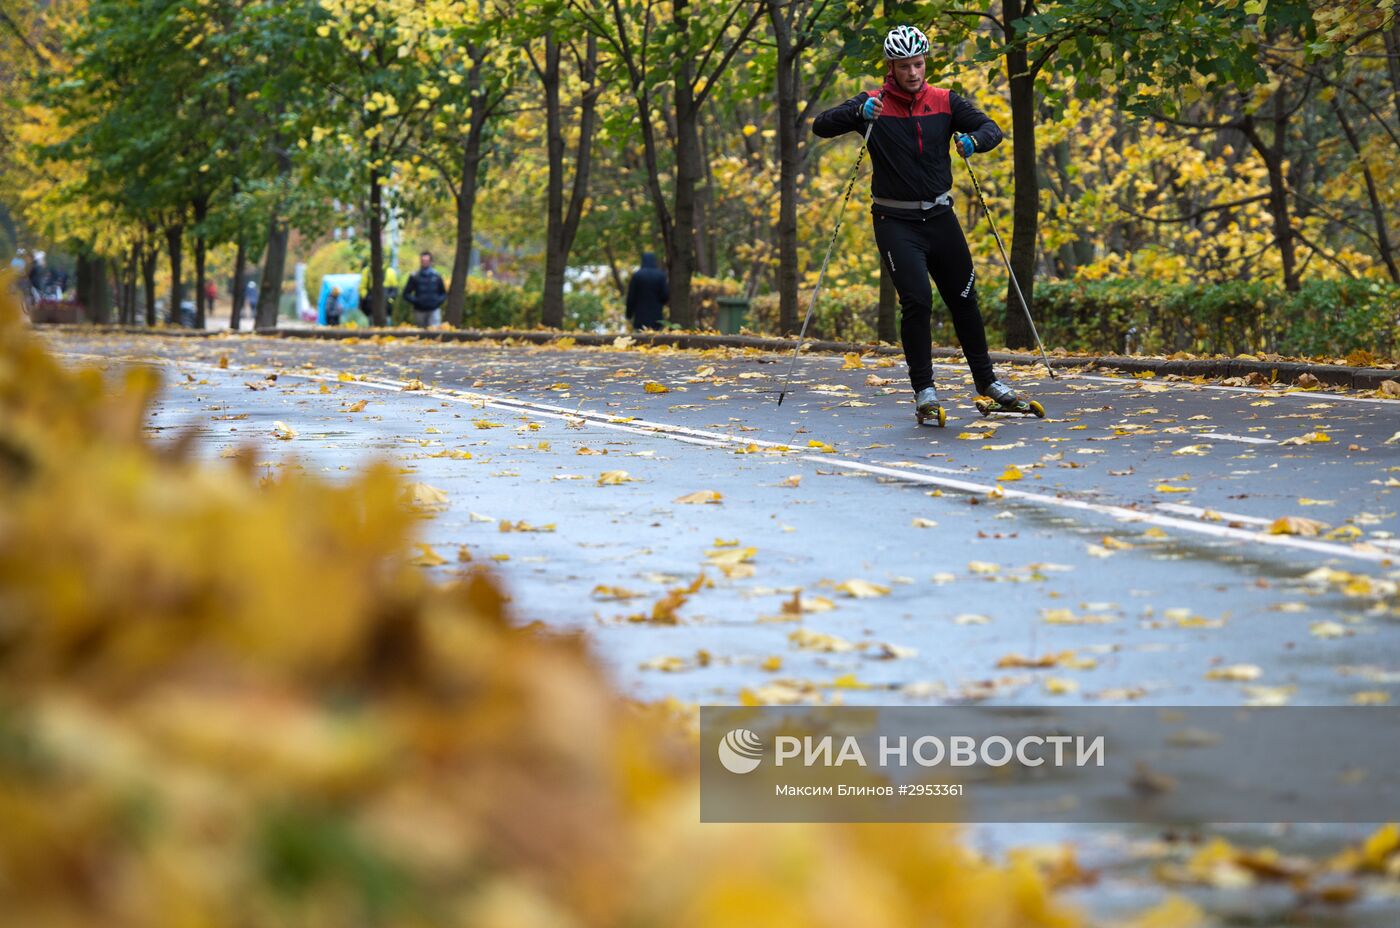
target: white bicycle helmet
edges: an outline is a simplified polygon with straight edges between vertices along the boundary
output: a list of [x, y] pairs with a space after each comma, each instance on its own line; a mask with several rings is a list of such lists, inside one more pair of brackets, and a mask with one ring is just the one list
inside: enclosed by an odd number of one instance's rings
[[930, 48], [929, 43], [923, 32], [909, 25], [900, 25], [891, 30], [886, 37], [883, 46], [885, 60], [892, 60], [928, 56]]

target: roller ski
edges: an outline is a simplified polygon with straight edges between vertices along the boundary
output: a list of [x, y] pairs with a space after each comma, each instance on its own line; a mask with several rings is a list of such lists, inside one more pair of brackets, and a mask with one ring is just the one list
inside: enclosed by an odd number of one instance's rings
[[1044, 418], [1046, 414], [1042, 405], [1037, 401], [1024, 399], [1017, 394], [1015, 390], [999, 381], [993, 381], [974, 402], [977, 411], [985, 417], [995, 413], [1018, 415], [1032, 415], [1038, 418]]
[[942, 405], [934, 388], [930, 387], [917, 392], [915, 400], [916, 406], [916, 419], [919, 425], [930, 424], [936, 425], [941, 428], [945, 426], [947, 418], [946, 412]]

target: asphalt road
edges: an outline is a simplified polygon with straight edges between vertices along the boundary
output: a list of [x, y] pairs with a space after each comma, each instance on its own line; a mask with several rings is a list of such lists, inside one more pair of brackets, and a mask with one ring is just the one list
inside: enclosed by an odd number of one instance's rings
[[[462, 546], [505, 578], [520, 618], [587, 630], [625, 693], [705, 703], [835, 701], [890, 704], [946, 701], [1324, 705], [1400, 698], [1400, 403], [1331, 392], [1288, 391], [1016, 370], [1002, 372], [1049, 409], [1048, 419], [979, 417], [964, 369], [940, 367], [940, 388], [952, 406], [947, 429], [915, 426], [902, 364], [850, 369], [842, 357], [804, 356], [784, 405], [775, 402], [787, 357], [726, 350], [687, 352], [426, 343], [404, 338], [371, 343], [247, 338], [192, 339], [66, 334], [53, 340], [73, 360], [145, 361], [169, 368], [171, 387], [151, 418], [160, 435], [198, 426], [206, 454], [256, 443], [272, 468], [299, 464], [332, 476], [379, 456], [401, 464], [409, 479], [446, 491], [448, 504], [424, 526], [425, 540], [452, 563]], [[1291, 527], [1311, 535], [1268, 533], [1284, 516], [1315, 521]], [[276, 420], [297, 430], [291, 442], [272, 438]], [[679, 502], [708, 490], [719, 503]]]

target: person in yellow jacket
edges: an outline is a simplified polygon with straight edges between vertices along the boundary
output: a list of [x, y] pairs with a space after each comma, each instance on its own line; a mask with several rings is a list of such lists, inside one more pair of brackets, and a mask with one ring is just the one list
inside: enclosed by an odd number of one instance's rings
[[[399, 280], [397, 272], [393, 266], [387, 266], [384, 271], [385, 302], [386, 310], [390, 316], [399, 291]], [[359, 287], [360, 305], [361, 311], [368, 315], [369, 311], [368, 307], [370, 291], [372, 285], [370, 269], [367, 263], [362, 269]]]

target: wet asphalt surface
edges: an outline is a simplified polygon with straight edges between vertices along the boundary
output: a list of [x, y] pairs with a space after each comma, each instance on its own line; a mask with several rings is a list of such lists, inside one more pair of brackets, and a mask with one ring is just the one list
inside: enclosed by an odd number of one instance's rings
[[[774, 394], [788, 359], [737, 352], [634, 351], [231, 338], [200, 340], [63, 337], [62, 351], [160, 361], [174, 369], [151, 426], [166, 435], [195, 424], [209, 456], [253, 442], [271, 463], [294, 461], [331, 475], [382, 456], [407, 469], [405, 478], [447, 491], [448, 506], [424, 526], [425, 540], [451, 556], [462, 546], [503, 576], [521, 619], [588, 629], [625, 693], [726, 703], [746, 692], [762, 701], [929, 702], [970, 698], [1030, 704], [1056, 700], [1179, 704], [1343, 704], [1360, 692], [1400, 695], [1400, 541], [1400, 439], [1400, 404], [1321, 392], [1225, 389], [1193, 384], [1005, 371], [1016, 386], [1046, 404], [1047, 419], [978, 416], [962, 370], [938, 370], [951, 415], [946, 429], [914, 425], [902, 365], [844, 370], [842, 357], [805, 356], [782, 407]], [[1269, 545], [1263, 531], [1280, 516], [1318, 520], [1323, 551]], [[340, 373], [503, 399], [494, 407], [471, 398], [338, 381]], [[1240, 533], [1231, 538], [1118, 517], [1147, 514]], [[672, 612], [654, 616], [655, 603], [704, 574], [707, 582]], [[1036, 497], [994, 499], [961, 484], [990, 487], [1000, 487]], [[695, 445], [696, 434], [647, 431], [645, 422], [721, 436]], [[701, 490], [720, 493], [719, 503], [677, 503]], [[274, 420], [298, 431], [290, 443], [272, 439]], [[502, 531], [501, 521], [553, 527], [553, 531]], [[1055, 500], [1090, 503], [1107, 509], [1064, 509]], [[626, 482], [600, 486], [600, 475], [618, 470]]]
[[[150, 417], [153, 434], [171, 438], [194, 426], [203, 455], [254, 445], [269, 472], [296, 465], [332, 479], [380, 457], [447, 495], [447, 504], [422, 526], [423, 539], [450, 563], [431, 569], [450, 576], [460, 548], [503, 578], [519, 620], [585, 630], [624, 693], [645, 700], [930, 704], [978, 699], [997, 704], [1328, 705], [1400, 698], [1400, 402], [1330, 392], [1251, 388], [1003, 368], [1003, 379], [1045, 403], [1047, 419], [978, 416], [964, 367], [935, 368], [951, 416], [946, 430], [914, 424], [903, 364], [868, 357], [854, 370], [840, 357], [804, 355], [782, 407], [775, 400], [789, 357], [740, 351], [628, 350], [430, 343], [408, 338], [369, 343], [245, 337], [189, 339], [66, 334], [49, 340], [74, 363], [157, 363], [170, 385]], [[1072, 838], [1084, 863], [1106, 875], [1083, 899], [1100, 919], [1139, 909], [1161, 892], [1142, 872], [1162, 848], [1158, 831], [1139, 827], [977, 826], [970, 840], [987, 850]], [[1201, 898], [1219, 924], [1395, 924], [1395, 900], [1370, 900], [1336, 915], [1300, 910], [1282, 887]], [[1244, 839], [1321, 852], [1365, 829], [1239, 828]], [[1281, 516], [1317, 520], [1314, 548], [1284, 547], [1263, 532]], [[677, 502], [705, 490], [720, 494], [718, 503]], [[274, 421], [293, 427], [296, 439], [275, 440]]]

